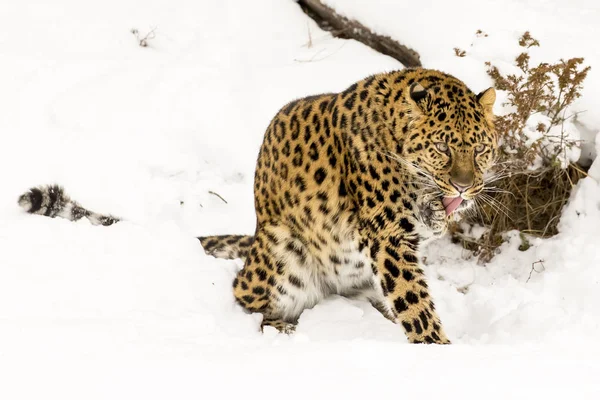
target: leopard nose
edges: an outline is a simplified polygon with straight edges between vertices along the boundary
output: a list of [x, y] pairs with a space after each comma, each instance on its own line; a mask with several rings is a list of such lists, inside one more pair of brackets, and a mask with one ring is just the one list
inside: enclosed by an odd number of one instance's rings
[[450, 183], [461, 193], [467, 190], [474, 185], [472, 184], [474, 183], [459, 182], [453, 181], [455, 180], [450, 179]]

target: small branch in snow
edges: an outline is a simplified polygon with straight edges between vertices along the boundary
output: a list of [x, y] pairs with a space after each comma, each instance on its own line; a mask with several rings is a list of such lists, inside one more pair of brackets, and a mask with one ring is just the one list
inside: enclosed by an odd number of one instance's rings
[[157, 27], [153, 27], [144, 37], [141, 37], [139, 32], [137, 28], [132, 28], [130, 32], [135, 36], [138, 42], [139, 46], [144, 47], [148, 47], [149, 43], [149, 41], [155, 38], [156, 36], [155, 32]]
[[307, 22], [308, 37], [308, 41], [306, 45], [309, 49], [313, 47], [313, 43], [312, 36], [310, 28], [310, 24]]
[[457, 47], [455, 47], [454, 50], [456, 56], [459, 57], [465, 57], [466, 55], [466, 51], [461, 49]]
[[[543, 263], [544, 261], [545, 260], [541, 259], [532, 263], [532, 264], [528, 279], [527, 279], [526, 283], [528, 283], [532, 276], [532, 274], [535, 270], [536, 273], [540, 273], [540, 272], [545, 271], [545, 267]], [[536, 265], [540, 265], [541, 269], [542, 270], [538, 271], [536, 268]]]
[[462, 294], [467, 294], [469, 290], [469, 286], [471, 285], [467, 285], [465, 286], [457, 287], [457, 291]]
[[228, 203], [222, 196], [217, 193], [212, 191], [208, 191], [208, 193], [218, 197], [219, 198], [226, 204], [228, 204]]

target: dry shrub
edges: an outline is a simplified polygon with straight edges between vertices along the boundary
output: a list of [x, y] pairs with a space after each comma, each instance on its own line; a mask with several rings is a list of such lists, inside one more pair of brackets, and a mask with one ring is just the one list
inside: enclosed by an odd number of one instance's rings
[[452, 50], [454, 50], [456, 56], [459, 57], [465, 57], [466, 55], [466, 51], [456, 47]]
[[569, 161], [569, 151], [578, 146], [578, 141], [570, 136], [567, 127], [577, 115], [569, 114], [569, 107], [580, 95], [581, 89], [590, 67], [583, 67], [583, 58], [562, 59], [555, 64], [541, 63], [535, 67], [530, 66], [529, 49], [540, 45], [527, 31], [519, 40], [519, 45], [526, 49], [515, 58], [515, 74], [504, 74], [496, 67], [486, 62], [489, 76], [494, 80], [496, 89], [506, 91], [508, 96], [505, 104], [511, 112], [496, 118], [496, 127], [500, 140], [500, 150], [496, 166], [485, 193], [480, 196], [477, 209], [466, 218], [469, 223], [482, 225], [489, 229], [480, 239], [470, 239], [455, 227], [454, 237], [466, 247], [477, 252], [481, 261], [485, 262], [492, 258], [505, 232], [515, 229], [521, 231], [524, 243], [526, 239], [523, 234], [546, 237], [556, 234], [562, 208], [568, 199], [572, 188], [585, 174], [585, 169]]

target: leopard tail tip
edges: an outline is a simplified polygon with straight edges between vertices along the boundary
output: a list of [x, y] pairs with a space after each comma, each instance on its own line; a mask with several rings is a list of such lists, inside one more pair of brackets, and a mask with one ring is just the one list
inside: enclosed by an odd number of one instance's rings
[[65, 193], [62, 186], [55, 184], [50, 185], [43, 185], [30, 188], [28, 191], [19, 196], [18, 201], [19, 206], [24, 209], [27, 213], [34, 214], [44, 214], [49, 208], [54, 208], [58, 205], [63, 205], [71, 201]]
[[41, 190], [37, 188], [31, 188], [31, 189], [19, 196], [18, 202], [19, 206], [29, 213], [34, 213], [41, 208], [41, 205], [43, 201], [43, 194]]

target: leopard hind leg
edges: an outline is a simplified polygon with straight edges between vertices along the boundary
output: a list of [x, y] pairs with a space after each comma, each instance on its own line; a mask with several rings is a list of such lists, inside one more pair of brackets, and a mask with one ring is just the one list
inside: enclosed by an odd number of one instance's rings
[[239, 271], [233, 283], [234, 296], [237, 300], [246, 310], [263, 314], [263, 321], [260, 329], [270, 326], [284, 333], [292, 333], [299, 317], [303, 310], [312, 307], [321, 297], [309, 277], [300, 273], [309, 269], [307, 250], [289, 227], [278, 225], [259, 227], [250, 248], [243, 269]]
[[294, 333], [296, 329], [297, 323], [293, 322], [288, 322], [281, 318], [271, 317], [263, 315], [263, 320], [261, 324], [261, 331], [264, 331], [264, 327], [272, 327], [281, 333], [290, 334]]

